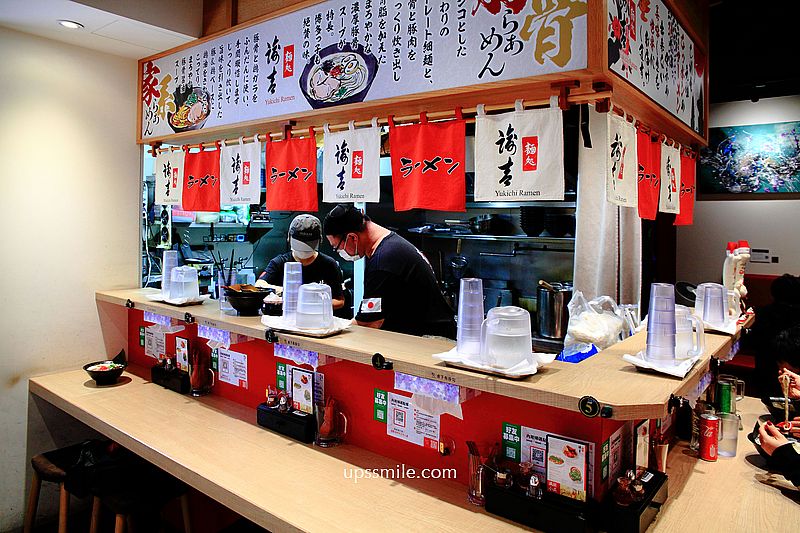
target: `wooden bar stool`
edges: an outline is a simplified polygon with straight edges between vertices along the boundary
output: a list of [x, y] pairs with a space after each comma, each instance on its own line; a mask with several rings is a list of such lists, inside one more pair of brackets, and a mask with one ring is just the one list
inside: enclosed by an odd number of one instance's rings
[[28, 533], [32, 531], [37, 511], [40, 491], [42, 481], [58, 483], [60, 491], [58, 533], [66, 533], [70, 494], [64, 484], [67, 477], [66, 470], [71, 466], [76, 463], [80, 454], [81, 444], [66, 447], [33, 456], [31, 460], [33, 471], [30, 494], [24, 521], [24, 533]]

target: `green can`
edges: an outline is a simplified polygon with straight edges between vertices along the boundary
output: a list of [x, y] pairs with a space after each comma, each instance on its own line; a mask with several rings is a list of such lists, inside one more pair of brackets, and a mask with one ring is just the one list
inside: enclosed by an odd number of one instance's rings
[[718, 407], [718, 412], [723, 413], [736, 413], [736, 384], [726, 381], [718, 381], [716, 391], [716, 396]]

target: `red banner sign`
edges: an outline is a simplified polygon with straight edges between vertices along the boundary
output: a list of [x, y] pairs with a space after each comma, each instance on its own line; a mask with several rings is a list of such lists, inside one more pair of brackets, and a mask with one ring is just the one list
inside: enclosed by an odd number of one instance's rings
[[218, 212], [220, 208], [219, 160], [220, 154], [218, 150], [211, 150], [194, 153], [186, 153], [184, 165], [184, 175], [182, 197], [182, 208], [189, 211], [201, 211]]
[[658, 209], [660, 186], [660, 177], [661, 145], [659, 141], [652, 142], [649, 132], [637, 131], [637, 162], [638, 200], [638, 212], [641, 219], [655, 220]]
[[675, 218], [674, 225], [692, 225], [696, 190], [696, 167], [697, 161], [693, 158], [681, 153], [681, 167], [680, 208], [680, 212]]
[[294, 44], [283, 47], [283, 78], [288, 78], [293, 76], [294, 72]]
[[424, 117], [420, 124], [396, 127], [390, 125], [389, 137], [391, 149], [392, 178], [395, 210], [402, 211], [416, 208], [446, 211], [465, 211], [465, 120], [454, 120], [445, 122], [428, 124]]
[[316, 151], [316, 142], [313, 133], [310, 137], [301, 139], [292, 139], [276, 142], [266, 143], [266, 208], [270, 210], [291, 211], [317, 211], [318, 200], [317, 196]]

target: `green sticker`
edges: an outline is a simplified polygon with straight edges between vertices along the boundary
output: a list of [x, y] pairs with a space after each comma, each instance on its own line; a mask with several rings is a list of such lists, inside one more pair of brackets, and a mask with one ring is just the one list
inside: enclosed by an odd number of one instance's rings
[[384, 423], [388, 422], [387, 421], [388, 395], [386, 391], [376, 388], [374, 390], [374, 420]]
[[139, 331], [140, 336], [139, 337], [139, 343], [141, 347], [145, 346], [145, 328], [144, 326], [140, 326]]
[[276, 386], [278, 390], [286, 390], [286, 364], [279, 361], [276, 365]]
[[502, 437], [503, 443], [503, 456], [508, 459], [517, 462], [521, 461], [521, 426], [503, 422], [503, 433]]
[[218, 371], [218, 348], [217, 350], [216, 348], [211, 350], [211, 364], [212, 370], [217, 371]]
[[601, 478], [603, 482], [608, 478], [609, 470], [609, 463], [610, 447], [609, 440], [607, 440], [602, 444], [601, 467]]

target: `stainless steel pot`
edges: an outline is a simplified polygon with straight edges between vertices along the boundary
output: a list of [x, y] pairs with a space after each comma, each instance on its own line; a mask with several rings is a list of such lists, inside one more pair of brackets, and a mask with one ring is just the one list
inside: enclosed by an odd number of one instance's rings
[[546, 338], [563, 339], [566, 334], [568, 322], [568, 304], [572, 296], [572, 283], [552, 283], [548, 286], [538, 285], [537, 290], [537, 319], [539, 335]]

